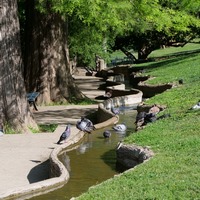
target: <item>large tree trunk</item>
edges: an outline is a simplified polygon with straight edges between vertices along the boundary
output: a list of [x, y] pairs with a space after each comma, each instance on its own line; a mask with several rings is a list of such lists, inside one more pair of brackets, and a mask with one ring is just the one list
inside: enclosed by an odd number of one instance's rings
[[28, 126], [37, 126], [31, 115], [26, 97], [26, 93], [25, 89], [24, 80], [22, 74], [22, 70], [23, 66], [22, 62], [20, 40], [20, 33], [18, 16], [17, 9], [17, 0], [0, 0], [0, 47], [1, 45], [0, 54], [0, 122], [6, 127], [8, 126], [17, 132], [25, 131], [29, 132]]
[[26, 86], [28, 91], [39, 91], [40, 95], [38, 99], [38, 104], [47, 104], [51, 102], [69, 101], [75, 98], [82, 99], [83, 95], [75, 84], [73, 80], [72, 76], [70, 72], [69, 55], [67, 43], [67, 21], [58, 14], [51, 11], [51, 8], [47, 0], [46, 11], [48, 11], [44, 14], [39, 13], [35, 8], [35, 0], [26, 0], [26, 17], [27, 21], [26, 34], [26, 44], [25, 53], [26, 51], [25, 60], [25, 74]]

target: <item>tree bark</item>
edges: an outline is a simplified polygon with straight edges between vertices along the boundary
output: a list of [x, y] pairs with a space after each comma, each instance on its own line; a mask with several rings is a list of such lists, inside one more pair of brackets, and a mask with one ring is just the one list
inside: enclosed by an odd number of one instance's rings
[[20, 32], [18, 16], [17, 9], [17, 0], [0, 0], [0, 44], [1, 48], [0, 55], [0, 114], [0, 123], [7, 127], [12, 128], [17, 132], [29, 132], [28, 126], [36, 127], [37, 126], [31, 114], [27, 100], [26, 95], [24, 80], [22, 74], [23, 65], [22, 61], [20, 41]]
[[25, 67], [25, 73], [26, 87], [29, 92], [34, 91], [40, 92], [40, 95], [38, 99], [38, 104], [48, 104], [52, 102], [70, 101], [71, 99], [76, 98], [80, 99], [84, 97], [84, 96], [75, 84], [71, 75], [70, 70], [69, 53], [67, 43], [67, 21], [61, 16], [59, 14], [52, 11], [50, 6], [47, 0], [46, 9], [46, 13], [41, 13], [35, 9], [35, 0], [26, 0], [26, 16], [27, 24], [26, 28]]
[[148, 47], [148, 44], [144, 44], [140, 46], [138, 50], [138, 60], [147, 60], [148, 56], [152, 51], [152, 49], [150, 45]]

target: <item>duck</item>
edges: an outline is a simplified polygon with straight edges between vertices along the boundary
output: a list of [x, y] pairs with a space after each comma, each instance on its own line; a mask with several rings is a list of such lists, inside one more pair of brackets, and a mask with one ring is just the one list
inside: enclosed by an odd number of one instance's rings
[[125, 132], [127, 129], [126, 125], [123, 123], [122, 124], [118, 124], [114, 126], [113, 127], [114, 130], [120, 132]]
[[71, 129], [69, 124], [68, 124], [65, 129], [65, 130], [61, 135], [57, 143], [58, 144], [60, 144], [63, 140], [65, 143], [67, 139], [67, 137], [68, 139], [71, 134]]
[[111, 136], [111, 132], [108, 130], [104, 131], [103, 134], [104, 138], [110, 138]]

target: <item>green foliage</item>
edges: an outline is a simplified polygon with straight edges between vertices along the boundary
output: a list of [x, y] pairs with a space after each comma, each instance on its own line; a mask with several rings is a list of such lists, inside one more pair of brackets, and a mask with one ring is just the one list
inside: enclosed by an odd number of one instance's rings
[[161, 61], [139, 65], [139, 67], [145, 68], [148, 74], [156, 77], [160, 81], [155, 81], [155, 83], [177, 82], [177, 78], [181, 77], [184, 81], [184, 85], [179, 85], [161, 94], [157, 95], [146, 101], [147, 104], [153, 104], [155, 103], [167, 106], [167, 109], [159, 114], [170, 113], [171, 117], [148, 124], [144, 129], [125, 138], [124, 142], [129, 144], [133, 143], [143, 146], [149, 146], [155, 153], [154, 157], [148, 161], [122, 174], [104, 182], [94, 187], [90, 188], [88, 192], [75, 199], [83, 200], [90, 199], [108, 199], [106, 200], [122, 199], [126, 200], [133, 199], [198, 199], [200, 187], [199, 180], [200, 173], [199, 168], [200, 162], [199, 158], [200, 154], [199, 148], [200, 142], [199, 132], [200, 128], [200, 110], [189, 110], [190, 107], [198, 102], [200, 90], [199, 85], [200, 80], [199, 76], [200, 70], [200, 57], [199, 53], [192, 50], [189, 45], [182, 48], [182, 52], [176, 53], [174, 48], [167, 49], [154, 53], [160, 56], [163, 54]]
[[107, 1], [95, 0], [54, 0], [39, 0], [39, 3], [37, 7], [40, 11], [47, 14], [47, 9], [49, 6], [51, 11], [61, 14], [66, 19], [66, 23], [68, 23], [69, 30], [68, 37], [70, 50], [70, 54], [71, 58], [78, 55], [78, 59], [83, 63], [94, 67], [95, 53], [106, 60], [109, 58], [110, 46], [112, 46], [114, 42], [115, 36], [119, 33], [123, 33], [130, 25], [133, 21], [131, 14], [131, 5], [129, 0], [114, 1], [112, 0]]
[[5, 134], [15, 134], [19, 132], [16, 132], [16, 129], [15, 131], [9, 123], [5, 123], [7, 124], [4, 124], [4, 130]]
[[181, 43], [183, 44], [188, 42], [195, 38], [199, 37], [200, 29], [199, 10], [200, 12], [199, 3], [197, 7], [196, 1], [181, 1], [171, 0], [151, 1], [142, 0], [133, 2], [133, 11], [132, 15], [135, 21], [132, 25], [131, 29], [126, 34], [118, 35], [115, 45], [115, 49], [125, 48], [127, 50], [133, 49], [139, 53], [138, 57], [141, 59], [147, 59], [147, 56], [154, 50], [159, 48], [163, 45], [170, 46], [174, 43]]
[[38, 125], [38, 128], [40, 129], [35, 130], [37, 129], [30, 128], [30, 130], [34, 133], [50, 132], [54, 132], [58, 126], [57, 124], [40, 124], [42, 125]]
[[70, 103], [77, 105], [85, 105], [96, 104], [97, 102], [88, 98], [83, 98], [85, 99], [79, 99], [81, 100], [75, 99], [73, 100], [72, 98], [72, 102]]

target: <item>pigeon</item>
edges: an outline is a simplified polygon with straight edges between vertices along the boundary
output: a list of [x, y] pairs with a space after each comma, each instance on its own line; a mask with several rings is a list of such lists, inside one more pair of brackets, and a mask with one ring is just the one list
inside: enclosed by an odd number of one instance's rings
[[200, 109], [200, 100], [198, 103], [190, 108], [190, 110], [195, 110]]
[[113, 127], [114, 130], [120, 132], [125, 132], [127, 128], [125, 124], [123, 122], [122, 124], [118, 124], [114, 126]]
[[117, 108], [111, 107], [111, 112], [116, 115], [120, 114], [120, 110]]
[[110, 138], [111, 136], [111, 132], [107, 130], [103, 132], [104, 139], [105, 138]]
[[95, 130], [95, 128], [93, 124], [89, 119], [82, 117], [81, 120], [78, 121], [76, 125], [77, 128], [82, 131], [90, 133], [94, 130]]
[[59, 141], [56, 143], [59, 144], [63, 141], [66, 141], [69, 136], [70, 136], [71, 132], [70, 125], [67, 125], [65, 130], [61, 135]]

